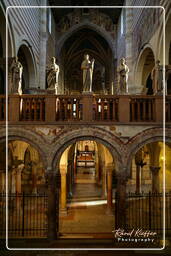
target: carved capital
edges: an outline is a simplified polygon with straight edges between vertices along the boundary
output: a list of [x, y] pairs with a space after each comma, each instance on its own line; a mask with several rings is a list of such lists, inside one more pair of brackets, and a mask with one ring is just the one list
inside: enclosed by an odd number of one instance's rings
[[158, 174], [161, 167], [155, 166], [150, 166], [150, 169], [153, 175], [154, 173], [154, 175], [157, 174]]
[[57, 173], [55, 172], [51, 169], [48, 169], [47, 167], [47, 171], [45, 173], [46, 184], [49, 186], [51, 186], [57, 184]]

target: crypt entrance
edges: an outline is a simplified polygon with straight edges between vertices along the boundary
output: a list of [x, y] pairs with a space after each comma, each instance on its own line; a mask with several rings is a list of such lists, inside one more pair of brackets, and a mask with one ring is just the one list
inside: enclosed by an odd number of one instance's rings
[[109, 150], [102, 144], [93, 140], [86, 139], [77, 141], [71, 145], [68, 146], [62, 154], [59, 165], [61, 184], [59, 194], [59, 237], [65, 238], [74, 237], [83, 237], [90, 236], [93, 238], [97, 236], [106, 237], [110, 236], [115, 225], [114, 208], [114, 198], [116, 187], [116, 179], [115, 162]]

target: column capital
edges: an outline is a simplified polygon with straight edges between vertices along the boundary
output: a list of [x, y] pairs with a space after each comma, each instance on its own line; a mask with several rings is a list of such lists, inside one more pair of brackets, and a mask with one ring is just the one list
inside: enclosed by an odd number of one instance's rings
[[156, 166], [150, 166], [150, 169], [152, 173], [157, 174], [158, 174], [158, 173], [161, 168], [162, 167]]
[[53, 170], [51, 169], [53, 168], [47, 168], [45, 172], [45, 176], [46, 182], [48, 185], [52, 185], [52, 184], [56, 183], [57, 175], [57, 173]]

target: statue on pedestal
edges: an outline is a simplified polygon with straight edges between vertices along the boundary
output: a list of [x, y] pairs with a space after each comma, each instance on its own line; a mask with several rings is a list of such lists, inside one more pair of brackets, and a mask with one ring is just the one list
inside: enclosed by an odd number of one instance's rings
[[84, 55], [84, 59], [81, 65], [81, 69], [83, 70], [83, 91], [84, 93], [88, 93], [92, 92], [92, 79], [93, 75], [94, 65], [95, 60], [93, 58], [92, 61], [90, 61], [89, 56], [90, 55], [86, 54]]
[[117, 69], [117, 71], [119, 78], [119, 92], [123, 94], [127, 94], [128, 92], [128, 82], [127, 84], [128, 78], [129, 69], [128, 66], [126, 64], [125, 58], [121, 58], [120, 63], [120, 64]]
[[22, 95], [22, 78], [23, 68], [22, 64], [18, 61], [18, 57], [14, 57], [14, 58], [11, 65], [10, 70], [12, 74], [11, 81], [12, 79], [12, 92], [15, 93], [19, 93], [17, 94]]
[[151, 72], [152, 86], [153, 90], [153, 94], [156, 94], [154, 95], [161, 93], [162, 91], [162, 69], [160, 65], [160, 61], [158, 60], [157, 60], [154, 67]]
[[58, 85], [59, 87], [58, 83], [59, 71], [60, 71], [59, 67], [56, 63], [56, 58], [54, 57], [52, 57], [50, 66], [48, 67], [47, 72], [47, 78], [48, 90], [55, 90], [55, 94], [57, 95], [59, 90]]

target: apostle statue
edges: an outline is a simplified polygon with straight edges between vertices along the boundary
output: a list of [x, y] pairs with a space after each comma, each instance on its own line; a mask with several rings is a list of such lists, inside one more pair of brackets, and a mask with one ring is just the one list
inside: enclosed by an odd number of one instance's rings
[[59, 67], [56, 63], [56, 58], [54, 57], [52, 57], [50, 66], [48, 67], [47, 72], [47, 78], [48, 90], [55, 90], [55, 94], [57, 95], [59, 90], [58, 82], [59, 72], [60, 71]]
[[82, 61], [81, 68], [83, 71], [83, 91], [84, 93], [88, 93], [92, 92], [92, 79], [93, 75], [94, 65], [95, 60], [93, 58], [90, 62], [89, 55], [87, 54], [84, 55], [84, 60]]
[[12, 79], [12, 92], [15, 93], [19, 93], [17, 94], [22, 95], [22, 80], [23, 68], [22, 64], [18, 61], [18, 57], [14, 57], [14, 58], [11, 65], [10, 69], [12, 76], [11, 81]]
[[119, 92], [125, 94], [129, 93], [128, 92], [128, 82], [127, 84], [128, 78], [129, 69], [128, 66], [126, 64], [125, 58], [121, 58], [120, 63], [120, 64], [117, 69], [117, 71], [119, 78]]
[[157, 60], [154, 67], [151, 72], [151, 76], [152, 82], [153, 93], [154, 95], [159, 94], [162, 92], [162, 67], [160, 66], [160, 62], [161, 61]]

